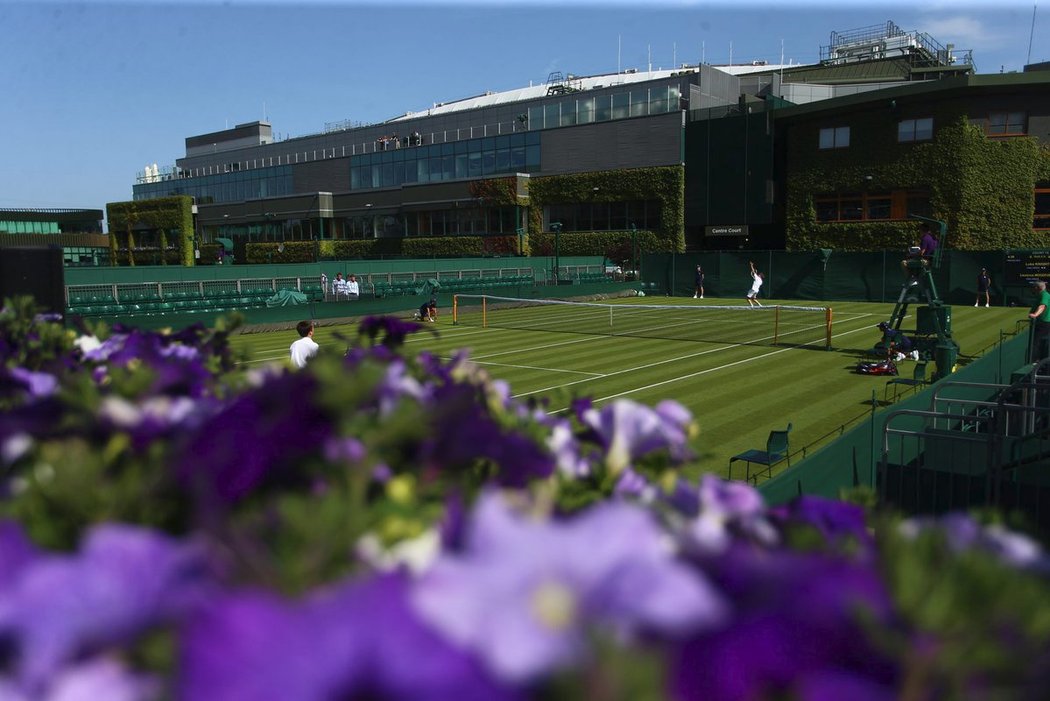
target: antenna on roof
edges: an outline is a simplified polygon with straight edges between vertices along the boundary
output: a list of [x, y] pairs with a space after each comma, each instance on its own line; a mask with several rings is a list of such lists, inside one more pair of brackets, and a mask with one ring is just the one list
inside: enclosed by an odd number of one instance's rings
[[1031, 59], [1032, 39], [1034, 34], [1035, 20], [1036, 15], [1037, 3], [1033, 3], [1033, 13], [1030, 33], [1030, 37], [1026, 62], [1026, 65], [1030, 65]]
[[621, 73], [621, 35], [618, 35], [617, 58], [617, 74]]

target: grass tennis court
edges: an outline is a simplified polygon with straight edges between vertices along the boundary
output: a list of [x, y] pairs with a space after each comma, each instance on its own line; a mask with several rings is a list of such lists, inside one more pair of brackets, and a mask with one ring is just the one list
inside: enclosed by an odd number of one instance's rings
[[[719, 324], [730, 318], [727, 341], [695, 340], [598, 335], [594, 326], [561, 323], [560, 330], [485, 328], [465, 317], [455, 326], [446, 308], [435, 325], [437, 336], [422, 332], [409, 338], [408, 347], [413, 350], [427, 349], [445, 356], [467, 347], [473, 360], [488, 369], [493, 376], [509, 381], [514, 396], [545, 398], [551, 411], [564, 411], [575, 396], [589, 396], [598, 404], [622, 397], [651, 405], [670, 397], [692, 410], [701, 430], [695, 445], [700, 469], [725, 475], [730, 456], [751, 448], [763, 448], [769, 431], [792, 422], [791, 444], [793, 453], [805, 446], [817, 447], [836, 436], [841, 425], [869, 416], [873, 389], [881, 401], [887, 378], [854, 374], [853, 367], [881, 337], [874, 325], [890, 316], [893, 304], [828, 303], [833, 309], [832, 350], [824, 350], [823, 344], [772, 346], [757, 329], [741, 335], [738, 328], [750, 324], [760, 310], [749, 310], [742, 300], [740, 311], [718, 312]], [[1018, 320], [1026, 320], [1025, 309], [952, 307], [952, 335], [960, 346], [960, 364], [1000, 340], [1000, 331], [1013, 332]], [[294, 330], [243, 334], [232, 338], [233, 349], [242, 351], [246, 363], [287, 362], [288, 347], [297, 336]], [[732, 305], [734, 301], [644, 297], [607, 301], [630, 311], [630, 306], [659, 304], [704, 307]], [[346, 344], [337, 338], [357, 335], [353, 323], [317, 328], [314, 336], [324, 353], [343, 353]], [[911, 376], [912, 360], [899, 363], [902, 376]], [[687, 324], [688, 317], [668, 316], [666, 324]], [[665, 322], [657, 310], [650, 313], [654, 328]], [[914, 305], [902, 328], [914, 328]], [[703, 309], [697, 309], [697, 325], [707, 318]]]

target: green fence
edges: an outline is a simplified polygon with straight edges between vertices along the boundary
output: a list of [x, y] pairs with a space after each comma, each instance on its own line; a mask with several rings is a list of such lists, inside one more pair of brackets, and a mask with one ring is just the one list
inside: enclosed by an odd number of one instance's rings
[[[814, 452], [758, 487], [769, 504], [784, 503], [801, 494], [818, 495], [836, 499], [842, 490], [861, 485], [874, 487], [877, 463], [881, 456], [881, 442], [886, 419], [892, 411], [880, 409], [876, 394], [882, 390], [882, 383], [873, 392], [872, 412], [868, 420], [844, 433], [842, 437]], [[1029, 341], [1029, 332], [1023, 332], [997, 345], [995, 349], [921, 392], [892, 406], [892, 410], [910, 409], [923, 410], [929, 408], [932, 393], [940, 387], [941, 395], [957, 399], [988, 399], [991, 390], [972, 387], [954, 386], [950, 383], [986, 383], [1005, 384], [1011, 382], [1015, 372], [1025, 365]], [[915, 428], [921, 428], [921, 420], [915, 419]], [[903, 425], [898, 421], [894, 425], [899, 428]]]
[[[903, 281], [902, 252], [840, 252], [825, 250], [813, 252], [760, 251], [731, 251], [678, 254], [665, 253], [647, 254], [642, 259], [641, 278], [653, 287], [656, 294], [692, 297], [696, 265], [702, 265], [705, 275], [705, 296], [743, 299], [751, 284], [748, 262], [753, 261], [766, 278], [760, 294], [764, 297], [802, 300], [890, 302], [897, 299]], [[934, 271], [934, 278], [942, 301], [952, 304], [974, 304], [977, 274], [983, 266], [992, 279], [991, 302], [998, 306], [1028, 304], [1025, 277], [1028, 273], [1047, 279], [1050, 275], [1045, 251], [961, 251], [945, 250], [940, 268]]]

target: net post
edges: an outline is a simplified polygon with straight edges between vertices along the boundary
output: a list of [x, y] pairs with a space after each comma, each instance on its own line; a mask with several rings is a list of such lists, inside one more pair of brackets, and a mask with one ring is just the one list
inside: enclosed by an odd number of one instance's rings
[[774, 346], [778, 345], [779, 320], [780, 312], [780, 305], [776, 305], [775, 307], [773, 343]]
[[453, 296], [452, 311], [452, 320], [453, 326], [458, 325], [458, 294]]
[[482, 295], [482, 327], [487, 329], [487, 295]]
[[826, 333], [826, 350], [832, 350], [832, 328], [833, 310], [830, 306], [825, 309]]

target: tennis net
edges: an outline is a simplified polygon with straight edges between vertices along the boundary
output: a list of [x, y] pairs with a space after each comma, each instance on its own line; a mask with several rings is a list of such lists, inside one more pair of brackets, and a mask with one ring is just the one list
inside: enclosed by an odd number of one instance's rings
[[453, 306], [453, 324], [544, 332], [559, 332], [594, 335], [635, 337], [757, 345], [802, 346], [831, 349], [832, 308], [773, 305], [759, 307], [703, 305], [660, 305], [628, 302], [615, 304], [546, 299], [523, 299], [486, 295], [454, 295]]

